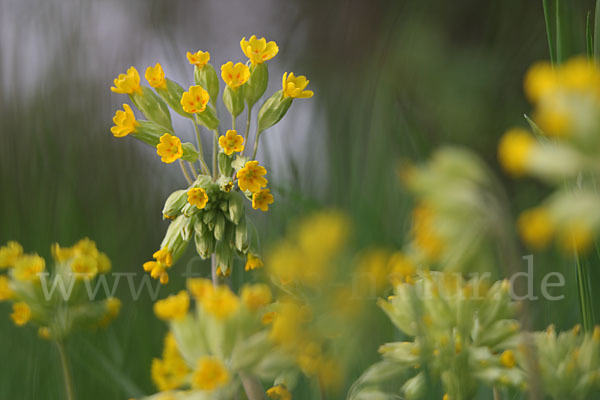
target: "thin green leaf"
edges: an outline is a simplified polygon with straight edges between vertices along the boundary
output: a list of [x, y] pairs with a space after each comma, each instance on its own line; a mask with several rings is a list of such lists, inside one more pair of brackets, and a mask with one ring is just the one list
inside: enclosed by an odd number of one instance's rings
[[[547, 36], [549, 52], [550, 60], [553, 65], [556, 64], [555, 47], [553, 36], [553, 28], [551, 24], [550, 11], [550, 6], [549, 4], [550, 0], [542, 0], [546, 27]], [[598, 12], [595, 17], [598, 18]], [[598, 11], [598, 6], [597, 9]]]

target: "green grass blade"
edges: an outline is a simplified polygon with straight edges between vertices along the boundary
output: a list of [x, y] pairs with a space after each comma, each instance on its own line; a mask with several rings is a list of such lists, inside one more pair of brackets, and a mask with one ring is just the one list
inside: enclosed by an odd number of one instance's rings
[[[556, 63], [555, 49], [555, 45], [553, 37], [553, 28], [551, 24], [550, 9], [550, 0], [542, 0], [544, 13], [545, 22], [547, 35], [548, 45], [550, 60], [553, 65]], [[598, 14], [596, 14], [596, 18], [598, 18]]]
[[569, 21], [569, 8], [565, 4], [563, 0], [556, 0], [555, 6], [556, 28], [556, 62], [559, 64], [565, 61], [568, 56], [568, 45], [569, 41], [568, 39], [569, 29], [568, 25]]
[[594, 56], [594, 51], [593, 34], [591, 24], [591, 11], [588, 11], [586, 19], [586, 52], [588, 60], [592, 60]]
[[596, 60], [600, 59], [600, 0], [597, 0], [595, 8], [594, 27], [594, 35], [593, 40], [594, 52], [594, 56]]

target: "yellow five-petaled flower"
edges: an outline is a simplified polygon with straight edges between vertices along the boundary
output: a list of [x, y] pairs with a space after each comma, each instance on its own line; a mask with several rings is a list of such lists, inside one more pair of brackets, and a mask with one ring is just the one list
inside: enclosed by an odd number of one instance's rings
[[197, 51], [196, 53], [192, 53], [188, 51], [186, 55], [188, 60], [190, 64], [194, 65], [199, 69], [203, 68], [210, 60], [210, 54], [209, 52]]
[[191, 188], [187, 193], [188, 201], [191, 205], [195, 206], [199, 209], [203, 209], [206, 205], [208, 201], [208, 197], [206, 191], [202, 188]]
[[124, 137], [131, 133], [136, 133], [136, 128], [139, 124], [136, 120], [135, 116], [131, 108], [128, 104], [123, 104], [123, 110], [117, 110], [113, 119], [115, 126], [111, 127], [111, 131], [115, 137]]
[[226, 155], [230, 155], [236, 152], [242, 152], [244, 149], [244, 138], [240, 135], [238, 135], [236, 130], [227, 130], [226, 134], [219, 137], [219, 143], [221, 147]]
[[194, 388], [207, 391], [214, 390], [223, 386], [229, 381], [229, 373], [221, 361], [215, 357], [205, 356], [198, 360], [197, 367], [192, 375], [191, 382], [191, 386]]
[[250, 72], [248, 66], [242, 63], [238, 63], [234, 65], [231, 61], [221, 66], [221, 75], [224, 82], [232, 89], [236, 89], [241, 86], [247, 82], [250, 76]]
[[140, 77], [138, 72], [136, 68], [132, 66], [128, 69], [126, 74], [119, 74], [118, 76], [114, 81], [114, 87], [111, 87], [111, 91], [118, 93], [129, 94], [137, 93], [141, 95], [142, 91], [140, 84]]
[[268, 211], [268, 206], [274, 202], [274, 198], [269, 189], [262, 189], [252, 195], [252, 209], [259, 209], [262, 211]]
[[300, 98], [309, 98], [314, 95], [313, 91], [309, 90], [304, 90], [309, 82], [305, 76], [301, 76], [295, 77], [293, 72], [289, 73], [285, 72], [283, 76], [282, 81], [283, 97]]
[[268, 182], [266, 178], [262, 177], [267, 173], [266, 169], [258, 164], [258, 161], [248, 161], [243, 168], [238, 171], [236, 175], [240, 189], [243, 191], [247, 190], [253, 193], [258, 192], [261, 188], [266, 186]]
[[157, 146], [157, 154], [161, 157], [161, 161], [165, 163], [171, 163], [182, 157], [183, 153], [181, 142], [179, 138], [168, 133], [166, 133], [160, 137], [160, 142]]
[[188, 91], [183, 93], [180, 103], [185, 111], [188, 113], [200, 113], [205, 110], [210, 97], [207, 91], [199, 85], [195, 85], [190, 87]]
[[13, 304], [13, 313], [10, 315], [14, 323], [18, 326], [22, 326], [26, 324], [31, 318], [31, 310], [27, 303], [23, 302], [18, 302]]
[[146, 69], [145, 76], [146, 79], [151, 86], [158, 89], [166, 89], [166, 85], [165, 74], [162, 67], [159, 62], [153, 67], [149, 67]]
[[247, 42], [245, 37], [241, 39], [240, 45], [243, 52], [250, 60], [253, 65], [260, 64], [273, 58], [278, 52], [278, 45], [273, 41], [267, 42], [265, 38], [258, 39], [253, 34]]

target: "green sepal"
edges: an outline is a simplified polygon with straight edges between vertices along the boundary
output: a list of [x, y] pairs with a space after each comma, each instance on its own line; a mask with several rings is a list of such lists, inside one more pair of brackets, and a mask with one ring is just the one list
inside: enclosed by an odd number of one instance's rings
[[193, 115], [189, 113], [185, 112], [181, 104], [181, 100], [184, 90], [178, 83], [167, 78], [166, 79], [166, 89], [157, 89], [157, 92], [168, 105], [176, 112], [184, 117], [192, 119]]
[[223, 93], [223, 102], [230, 113], [235, 117], [239, 116], [243, 111], [245, 106], [244, 103], [244, 99], [245, 85], [234, 90], [227, 86]]
[[246, 223], [246, 218], [240, 219], [240, 220], [235, 228], [235, 246], [237, 250], [243, 253], [246, 253], [249, 247], [248, 237], [248, 233]]
[[228, 241], [222, 240], [217, 242], [215, 252], [217, 261], [217, 265], [221, 268], [222, 273], [226, 274], [231, 268], [233, 264], [233, 258], [234, 254], [233, 249], [230, 248]]
[[133, 104], [150, 120], [166, 128], [170, 128], [172, 130], [171, 116], [167, 105], [153, 90], [146, 86], [142, 86], [142, 93], [141, 95], [136, 92], [130, 94], [130, 98]]
[[213, 233], [216, 240], [222, 240], [225, 230], [225, 224], [226, 222], [224, 216], [222, 212], [219, 212], [216, 217], [215, 222]]
[[216, 100], [219, 92], [219, 80], [216, 72], [214, 68], [211, 64], [207, 64], [201, 68], [195, 67], [194, 72], [194, 80], [195, 84], [201, 86], [208, 92], [210, 97], [210, 101], [214, 104], [216, 104]]
[[199, 153], [197, 151], [195, 147], [192, 143], [186, 142], [187, 143], [182, 143], [183, 154], [182, 159], [189, 162], [194, 162], [198, 160]]
[[138, 124], [139, 124], [136, 128], [136, 132], [132, 133], [131, 136], [153, 147], [156, 147], [160, 141], [160, 137], [166, 133], [173, 134], [172, 129], [166, 128], [152, 121], [138, 120]]
[[232, 176], [231, 175], [233, 171], [231, 164], [232, 162], [232, 157], [225, 154], [225, 153], [222, 152], [218, 154], [218, 161], [219, 169], [222, 175], [228, 176]]
[[229, 205], [228, 209], [229, 213], [229, 218], [234, 224], [238, 224], [240, 220], [244, 214], [244, 209], [243, 200], [240, 195], [236, 193], [232, 193], [229, 199]]
[[266, 63], [256, 64], [253, 68], [245, 90], [245, 98], [248, 105], [249, 109], [260, 99], [265, 92], [268, 84], [268, 69]]
[[183, 189], [184, 190], [178, 190], [172, 193], [167, 199], [163, 208], [162, 213], [164, 217], [174, 218], [180, 214], [183, 208], [187, 204], [187, 190]]
[[204, 111], [200, 113], [196, 113], [200, 124], [206, 127], [210, 130], [213, 130], [217, 128], [220, 122], [216, 114], [214, 107], [209, 103]]
[[258, 132], [259, 134], [279, 122], [287, 112], [292, 103], [292, 97], [284, 97], [281, 89], [264, 102], [258, 113]]
[[[206, 229], [202, 234], [198, 234], [198, 229], [196, 229], [195, 241], [196, 249], [197, 253], [204, 259], [208, 259], [214, 251], [215, 247], [215, 240], [212, 233]], [[198, 224], [202, 222], [197, 222]]]

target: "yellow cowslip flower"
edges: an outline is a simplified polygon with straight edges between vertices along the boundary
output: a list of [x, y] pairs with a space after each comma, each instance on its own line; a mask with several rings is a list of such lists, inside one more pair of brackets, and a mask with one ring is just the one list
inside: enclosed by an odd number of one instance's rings
[[102, 319], [98, 322], [98, 326], [103, 327], [107, 326], [109, 323], [117, 317], [121, 309], [122, 305], [121, 301], [118, 298], [110, 297], [105, 300], [106, 311], [102, 317]]
[[18, 326], [22, 326], [26, 324], [31, 318], [31, 310], [27, 303], [23, 302], [18, 302], [13, 304], [13, 311], [10, 316], [14, 323]]
[[220, 266], [217, 266], [216, 274], [217, 276], [222, 278], [227, 277], [231, 274], [231, 269], [227, 269], [226, 272], [223, 272], [223, 270], [226, 267], [222, 268], [223, 267], [219, 265]]
[[233, 64], [231, 61], [221, 66], [221, 75], [224, 82], [232, 89], [236, 89], [241, 86], [247, 82], [250, 76], [250, 72], [249, 67], [242, 63]]
[[535, 139], [525, 129], [519, 128], [513, 128], [505, 133], [501, 139], [498, 148], [498, 159], [505, 170], [515, 176], [523, 176], [527, 171], [527, 167], [530, 156], [533, 149], [536, 144]]
[[253, 285], [246, 285], [242, 288], [241, 293], [241, 298], [245, 305], [250, 311], [254, 312], [272, 302], [272, 293], [268, 285], [264, 284], [255, 284]]
[[63, 262], [74, 256], [74, 249], [69, 247], [65, 248], [60, 246], [60, 244], [56, 243], [55, 243], [51, 245], [51, 254], [54, 260], [58, 261], [59, 262]]
[[4, 246], [0, 247], [0, 269], [13, 267], [18, 258], [23, 254], [23, 248], [18, 242], [14, 241], [10, 241]]
[[14, 294], [11, 288], [10, 287], [10, 282], [9, 280], [6, 276], [2, 275], [0, 277], [0, 301], [4, 301], [9, 300], [13, 298]]
[[38, 330], [38, 336], [43, 339], [48, 340], [51, 338], [51, 333], [49, 328], [47, 327], [40, 327]]
[[190, 113], [200, 113], [205, 111], [207, 104], [210, 99], [210, 97], [207, 91], [199, 85], [189, 87], [188, 91], [183, 93], [180, 102], [185, 112]]
[[416, 272], [416, 268], [414, 264], [404, 253], [400, 252], [396, 252], [390, 257], [388, 270], [390, 271], [389, 277], [389, 281], [395, 286], [404, 283], [413, 283], [413, 277]]
[[571, 252], [583, 253], [589, 249], [593, 244], [593, 233], [588, 224], [583, 221], [571, 221], [560, 231], [559, 240], [564, 250]]
[[187, 287], [189, 291], [194, 298], [194, 299], [201, 302], [208, 293], [212, 292], [213, 288], [213, 284], [210, 280], [203, 278], [191, 278], [187, 280]]
[[240, 46], [243, 52], [249, 59], [253, 65], [260, 64], [271, 59], [276, 56], [279, 50], [277, 44], [273, 41], [267, 42], [264, 37], [259, 39], [253, 34], [247, 42], [244, 36], [240, 42]]
[[244, 149], [244, 138], [240, 135], [238, 135], [236, 130], [227, 130], [226, 134], [219, 137], [219, 144], [223, 150], [225, 154], [229, 156], [235, 152], [239, 152], [241, 153]]
[[160, 142], [157, 146], [157, 154], [161, 157], [161, 161], [165, 163], [171, 163], [182, 157], [183, 151], [180, 139], [177, 137], [168, 133], [166, 133], [160, 137]]
[[329, 357], [322, 360], [319, 364], [317, 373], [319, 382], [322, 382], [323, 387], [327, 389], [331, 389], [335, 391], [339, 390], [343, 383], [344, 375], [341, 364], [336, 360]]
[[520, 215], [517, 221], [517, 227], [522, 240], [530, 247], [537, 249], [543, 248], [548, 244], [555, 232], [555, 227], [548, 210], [543, 207], [537, 207], [525, 211]]
[[73, 259], [70, 266], [72, 271], [78, 280], [87, 279], [93, 279], [98, 272], [98, 264], [97, 259], [87, 255], [80, 255]]
[[206, 205], [208, 201], [208, 196], [206, 192], [203, 188], [191, 188], [187, 193], [188, 200], [189, 204], [195, 206], [199, 209], [203, 209]]
[[304, 90], [309, 82], [305, 76], [301, 76], [295, 77], [293, 72], [289, 73], [285, 72], [282, 79], [282, 84], [283, 94], [284, 98], [288, 97], [295, 98], [310, 98], [314, 96], [314, 92], [310, 90]]
[[524, 83], [524, 91], [531, 102], [536, 102], [542, 98], [542, 97], [556, 89], [558, 82], [558, 77], [555, 70], [549, 62], [539, 62], [532, 65], [528, 70], [525, 76]]
[[296, 361], [301, 370], [307, 375], [310, 376], [314, 374], [317, 370], [322, 359], [322, 351], [320, 346], [315, 342], [310, 342], [307, 344], [302, 346], [298, 353], [296, 357]]
[[438, 259], [444, 247], [444, 243], [442, 238], [439, 235], [435, 225], [435, 212], [428, 204], [420, 203], [413, 211], [413, 216], [412, 232], [414, 243], [430, 260], [434, 260]]
[[179, 350], [174, 336], [172, 332], [168, 332], [164, 340], [163, 359], [153, 359], [152, 363], [151, 372], [152, 379], [160, 391], [164, 391], [176, 389], [184, 385], [188, 377], [190, 371], [182, 357]]
[[237, 311], [239, 306], [239, 298], [226, 286], [217, 286], [212, 291], [208, 291], [202, 299], [202, 306], [205, 311], [210, 314], [221, 320], [226, 319]]
[[272, 323], [276, 317], [277, 313], [273, 311], [272, 311], [265, 313], [261, 318], [261, 323], [264, 325], [268, 325]]
[[198, 360], [197, 366], [192, 375], [191, 382], [192, 388], [202, 390], [209, 391], [217, 389], [225, 385], [229, 380], [229, 374], [223, 363], [217, 358], [208, 356], [204, 356]]
[[142, 89], [140, 85], [140, 77], [138, 72], [136, 68], [132, 66], [128, 69], [126, 74], [119, 74], [117, 78], [114, 81], [114, 87], [111, 87], [111, 91], [118, 93], [129, 94], [137, 93], [142, 95]]
[[504, 367], [509, 368], [514, 368], [516, 365], [516, 359], [514, 353], [510, 350], [506, 350], [501, 354], [500, 358], [500, 362]]
[[274, 198], [269, 189], [262, 189], [257, 192], [253, 193], [252, 200], [252, 209], [259, 209], [264, 212], [268, 211], [268, 206], [274, 202]]
[[191, 64], [195, 66], [199, 69], [203, 68], [210, 60], [210, 55], [209, 51], [205, 52], [199, 50], [196, 53], [192, 53], [188, 51], [186, 55], [189, 62]]
[[290, 301], [287, 301], [280, 304], [273, 319], [269, 336], [273, 341], [277, 343], [292, 349], [297, 348], [297, 344], [306, 340], [306, 333], [304, 327], [304, 323], [310, 321], [310, 311], [307, 307]]
[[238, 171], [236, 175], [240, 189], [243, 191], [247, 190], [253, 193], [258, 192], [261, 188], [266, 186], [268, 182], [263, 176], [267, 173], [266, 169], [258, 164], [258, 161], [248, 161], [243, 168]]
[[291, 393], [287, 390], [286, 386], [282, 384], [277, 384], [279, 385], [274, 386], [266, 391], [267, 396], [271, 399], [282, 400], [291, 400], [292, 398]]
[[153, 67], [147, 67], [145, 74], [145, 77], [148, 82], [153, 88], [162, 89], [166, 89], [166, 85], [165, 74], [163, 69], [159, 62]]
[[110, 271], [111, 269], [111, 262], [107, 255], [104, 253], [99, 253], [97, 257], [97, 268], [99, 273], [106, 273]]
[[151, 277], [155, 279], [159, 279], [162, 284], [168, 283], [168, 275], [166, 269], [171, 267], [173, 262], [172, 255], [166, 247], [152, 254], [155, 261], [149, 261], [143, 264], [143, 269], [147, 272], [151, 272]]
[[182, 320], [187, 314], [189, 307], [190, 300], [187, 291], [183, 290], [176, 295], [172, 295], [163, 300], [157, 301], [154, 305], [154, 314], [160, 319], [169, 321], [172, 320]]
[[36, 281], [38, 278], [38, 273], [45, 271], [45, 260], [41, 257], [36, 254], [33, 255], [27, 254], [20, 257], [16, 262], [13, 271], [13, 276], [16, 280], [21, 281]]
[[117, 110], [113, 119], [115, 126], [111, 127], [111, 131], [115, 137], [124, 137], [131, 133], [135, 133], [136, 129], [139, 124], [136, 120], [135, 116], [131, 108], [128, 104], [123, 104], [123, 110]]
[[247, 261], [245, 265], [245, 270], [248, 271], [263, 267], [263, 262], [261, 258], [254, 254], [248, 252], [247, 257]]

